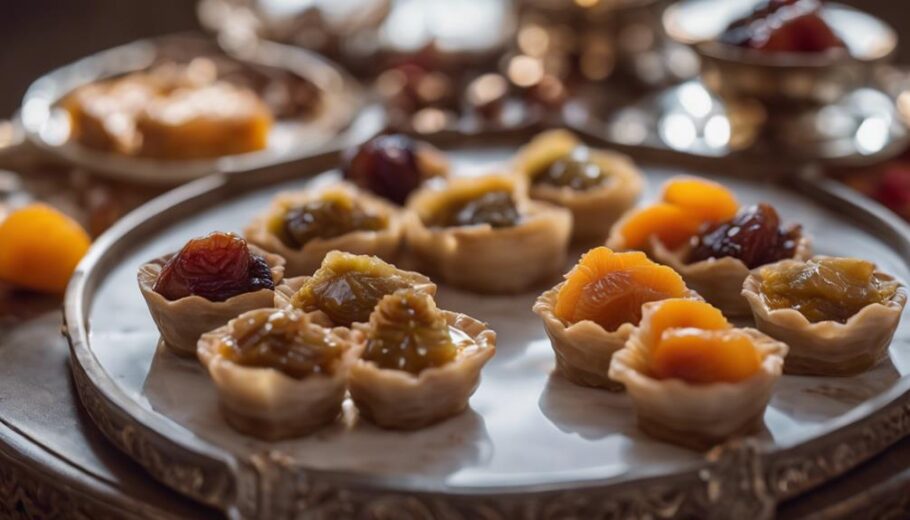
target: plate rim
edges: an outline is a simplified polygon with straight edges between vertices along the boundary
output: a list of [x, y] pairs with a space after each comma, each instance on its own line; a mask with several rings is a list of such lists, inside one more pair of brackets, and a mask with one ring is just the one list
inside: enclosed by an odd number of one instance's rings
[[[104, 272], [106, 255], [138, 228], [161, 226], [156, 219], [173, 218], [181, 211], [192, 213], [201, 209], [187, 207], [225, 189], [237, 197], [248, 191], [335, 168], [342, 149], [336, 148], [303, 160], [291, 170], [280, 164], [259, 169], [254, 176], [241, 172], [212, 175], [168, 192], [128, 214], [95, 242], [71, 279], [64, 302], [64, 332], [70, 344], [71, 364], [77, 391], [94, 422], [113, 443], [163, 483], [199, 501], [244, 516], [259, 516], [263, 511], [292, 510], [296, 502], [315, 494], [327, 503], [349, 507], [368, 507], [391, 500], [417, 500], [433, 508], [442, 503], [461, 511], [476, 511], [482, 506], [497, 511], [512, 511], [516, 503], [527, 502], [543, 508], [544, 497], [565, 507], [633, 505], [649, 512], [667, 505], [654, 494], [680, 493], [681, 506], [700, 511], [740, 504], [766, 509], [851, 469], [910, 433], [910, 376], [902, 377], [893, 387], [840, 417], [826, 422], [812, 438], [791, 445], [769, 448], [769, 444], [753, 440], [735, 441], [715, 448], [702, 460], [673, 473], [658, 475], [635, 475], [618, 481], [616, 477], [534, 485], [445, 488], [422, 486], [412, 478], [391, 478], [299, 467], [272, 454], [246, 461], [161, 419], [138, 403], [104, 371], [91, 348], [88, 337], [90, 300]], [[820, 169], [811, 167], [784, 184], [824, 205], [855, 213], [864, 226], [875, 225], [885, 241], [910, 265], [910, 226], [878, 204], [821, 175]], [[475, 135], [454, 139], [455, 147], [498, 144], [500, 137], [512, 142], [535, 133], [527, 129], [493, 139]], [[728, 491], [720, 497], [713, 495], [712, 485]], [[572, 501], [582, 495], [586, 501]]]

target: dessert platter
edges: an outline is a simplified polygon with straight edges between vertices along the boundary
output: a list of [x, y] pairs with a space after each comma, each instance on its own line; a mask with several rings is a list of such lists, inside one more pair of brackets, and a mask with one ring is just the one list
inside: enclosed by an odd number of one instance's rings
[[242, 53], [228, 53], [204, 36], [186, 33], [141, 40], [93, 55], [51, 72], [35, 81], [25, 94], [20, 115], [27, 139], [66, 161], [98, 173], [133, 182], [170, 185], [192, 180], [216, 171], [239, 171], [304, 157], [321, 148], [351, 124], [365, 100], [356, 83], [341, 68], [314, 53], [269, 42], [247, 46]]
[[766, 517], [779, 502], [839, 476], [909, 433], [910, 325], [900, 319], [906, 299], [910, 237], [906, 224], [808, 168], [782, 181], [749, 179], [705, 164], [686, 168], [622, 154], [566, 130], [521, 131], [429, 143], [402, 135], [381, 135], [351, 150], [326, 152], [296, 163], [207, 177], [157, 198], [122, 220], [99, 239], [78, 269], [67, 293], [65, 315], [76, 388], [91, 418], [111, 441], [161, 482], [197, 500], [239, 517], [267, 518], [410, 515], [416, 518], [605, 516]]

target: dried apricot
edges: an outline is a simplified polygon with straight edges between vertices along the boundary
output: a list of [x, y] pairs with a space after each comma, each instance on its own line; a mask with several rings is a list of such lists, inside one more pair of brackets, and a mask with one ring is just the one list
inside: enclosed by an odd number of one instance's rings
[[62, 213], [47, 205], [38, 203], [26, 206], [11, 213], [0, 225], [0, 279], [24, 288], [51, 293], [62, 293], [78, 263], [85, 254], [90, 245], [90, 238], [80, 225]]
[[215, 232], [203, 237], [192, 239], [177, 253], [170, 258], [162, 269], [155, 283], [154, 290], [169, 300], [175, 300], [192, 295], [196, 295], [217, 302], [226, 300], [236, 295], [266, 289], [274, 289], [274, 283], [269, 266], [263, 257], [251, 253], [245, 240], [231, 233]]
[[651, 236], [656, 236], [665, 246], [671, 249], [675, 249], [685, 244], [691, 237], [697, 233], [702, 223], [699, 218], [680, 207], [669, 203], [659, 203], [637, 210], [628, 216], [621, 224], [620, 232], [625, 242], [625, 247], [631, 249], [640, 249], [648, 247]]
[[658, 310], [650, 314], [645, 325], [651, 337], [659, 340], [665, 330], [673, 328], [695, 328], [703, 330], [720, 330], [732, 328], [730, 324], [720, 310], [704, 302], [691, 299], [668, 299], [660, 303]]
[[616, 253], [605, 247], [596, 247], [583, 256], [576, 267], [566, 276], [566, 280], [558, 294], [554, 312], [560, 319], [573, 323], [584, 320], [594, 321], [608, 331], [615, 330], [625, 323], [637, 324], [641, 318], [641, 305], [647, 302], [684, 296], [686, 287], [681, 277], [671, 268], [654, 263], [641, 252]]
[[761, 365], [761, 356], [755, 347], [750, 337], [737, 330], [704, 330], [693, 328], [677, 328], [664, 331], [659, 342], [651, 354], [651, 369], [654, 376], [660, 379], [676, 378], [692, 383], [738, 382], [748, 378], [757, 372]]
[[733, 194], [725, 187], [709, 180], [692, 177], [676, 177], [669, 180], [663, 188], [663, 201], [679, 207], [696, 216], [704, 222], [716, 222], [728, 220], [735, 216], [739, 207], [739, 203]]

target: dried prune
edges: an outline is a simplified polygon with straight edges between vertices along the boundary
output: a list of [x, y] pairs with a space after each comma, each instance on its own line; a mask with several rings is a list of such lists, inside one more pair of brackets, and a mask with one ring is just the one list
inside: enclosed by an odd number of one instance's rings
[[305, 313], [294, 310], [264, 310], [247, 314], [232, 322], [230, 332], [221, 345], [220, 352], [226, 359], [243, 366], [266, 368], [273, 368], [297, 379], [316, 374], [331, 375], [344, 350], [327, 329], [311, 322]]
[[457, 348], [444, 315], [439, 312], [431, 296], [407, 290], [403, 290], [383, 297], [370, 317], [370, 331], [368, 341], [362, 357], [382, 368], [406, 371], [415, 375], [428, 368], [441, 366], [454, 360], [457, 354]]
[[875, 275], [875, 264], [860, 259], [824, 257], [813, 259], [805, 263], [796, 263], [792, 265], [772, 266], [762, 269], [761, 295], [771, 309], [792, 308], [803, 314], [811, 322], [830, 320], [844, 322], [869, 304], [883, 303], [892, 297], [897, 289], [897, 283], [882, 280]]
[[373, 138], [350, 153], [343, 171], [345, 177], [361, 187], [399, 204], [403, 204], [412, 191], [418, 188], [425, 177], [421, 171], [417, 155], [417, 143], [412, 139], [403, 135], [384, 135]]
[[386, 227], [387, 219], [380, 215], [369, 213], [349, 199], [327, 197], [309, 201], [301, 205], [289, 208], [272, 226], [274, 232], [287, 247], [298, 249], [315, 238], [330, 239], [358, 230], [375, 231]]
[[521, 217], [511, 192], [502, 190], [496, 190], [487, 192], [449, 208], [448, 215], [444, 220], [445, 226], [466, 226], [488, 224], [495, 228], [514, 226], [520, 221]]
[[603, 185], [608, 180], [608, 174], [596, 163], [591, 160], [589, 150], [585, 147], [577, 147], [567, 156], [556, 160], [544, 169], [534, 173], [532, 183], [537, 184], [546, 184], [559, 187], [569, 187], [575, 190], [582, 191]]
[[763, 203], [742, 208], [732, 220], [706, 226], [701, 233], [692, 239], [692, 247], [687, 262], [692, 263], [713, 258], [733, 257], [739, 259], [750, 269], [762, 265], [793, 257], [801, 235], [801, 226], [793, 226], [785, 230], [781, 229], [779, 216], [772, 206]]
[[356, 322], [366, 322], [378, 302], [386, 295], [401, 289], [411, 287], [414, 282], [412, 273], [401, 271], [378, 258], [366, 255], [355, 255], [334, 251], [327, 255], [322, 265], [303, 285], [293, 297], [292, 305], [305, 311], [322, 311], [338, 326], [348, 326]]
[[719, 38], [722, 43], [769, 52], [823, 52], [831, 49], [844, 48], [845, 44], [835, 33], [819, 14], [822, 5], [819, 0], [770, 0], [756, 9], [753, 13], [732, 23]]
[[269, 266], [263, 257], [251, 253], [246, 242], [235, 234], [216, 232], [203, 237], [192, 239], [177, 253], [170, 258], [163, 267], [154, 286], [154, 290], [169, 300], [176, 300], [193, 294], [215, 302], [224, 301], [236, 295], [263, 289], [274, 289], [274, 283]]

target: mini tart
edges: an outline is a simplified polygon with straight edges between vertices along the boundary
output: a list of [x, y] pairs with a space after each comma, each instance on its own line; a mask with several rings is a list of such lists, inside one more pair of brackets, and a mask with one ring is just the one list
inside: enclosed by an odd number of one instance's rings
[[268, 253], [250, 244], [250, 253], [263, 257], [270, 268], [276, 290], [266, 289], [236, 295], [220, 302], [214, 302], [200, 296], [192, 295], [170, 301], [153, 289], [163, 267], [174, 254], [162, 256], [140, 266], [138, 273], [138, 281], [141, 293], [145, 299], [151, 315], [165, 344], [172, 352], [185, 357], [195, 356], [197, 342], [202, 334], [224, 325], [231, 319], [246, 311], [263, 308], [272, 307], [276, 292], [283, 281], [285, 260], [280, 256]]
[[400, 279], [402, 286], [393, 290], [409, 289], [435, 297], [437, 287], [430, 278], [418, 272], [402, 270], [377, 258], [366, 255], [358, 255], [337, 251], [331, 251], [325, 258], [320, 269], [312, 276], [302, 276], [289, 279], [280, 287], [276, 287], [274, 302], [275, 306], [281, 308], [290, 306], [310, 314], [315, 322], [328, 326], [348, 326], [348, 323], [335, 323], [329, 314], [310, 301], [310, 296], [307, 292], [309, 284], [322, 274], [323, 269], [328, 273], [334, 272], [338, 264], [355, 261], [359, 258], [369, 265], [369, 273], [374, 276], [392, 276]]
[[[781, 377], [787, 345], [753, 329], [736, 329], [749, 337], [762, 358], [758, 372], [739, 382], [722, 382], [703, 384], [695, 384], [674, 378], [659, 380], [649, 374], [651, 348], [646, 345], [649, 332], [640, 326], [630, 336], [623, 349], [613, 355], [609, 371], [610, 377], [624, 384], [635, 408], [640, 429], [658, 439], [696, 449], [705, 449], [730, 438], [755, 432], [761, 428], [764, 413], [776, 382]], [[645, 320], [660, 302], [654, 302], [644, 305]]]
[[[741, 293], [744, 280], [749, 276], [750, 270], [741, 260], [731, 257], [713, 258], [688, 264], [684, 261], [689, 256], [690, 246], [684, 246], [672, 251], [667, 248], [658, 239], [652, 239], [653, 259], [672, 268], [681, 275], [689, 287], [703, 297], [706, 301], [719, 308], [726, 315], [732, 317], [748, 316], [751, 312], [750, 305]], [[806, 260], [812, 257], [811, 241], [804, 235], [799, 239], [793, 258], [797, 260]]]
[[[217, 388], [221, 411], [227, 422], [241, 433], [265, 440], [272, 441], [303, 436], [333, 421], [340, 415], [346, 391], [346, 380], [350, 368], [359, 355], [358, 346], [359, 334], [343, 328], [325, 329], [326, 333], [346, 350], [334, 367], [332, 374], [311, 374], [299, 379], [290, 376], [274, 368], [241, 365], [232, 361], [219, 352], [220, 345], [231, 335], [234, 323], [258, 314], [275, 312], [279, 309], [268, 308], [249, 311], [232, 320], [227, 324], [202, 335], [198, 342], [197, 356], [208, 371]], [[305, 321], [310, 319], [303, 313], [299, 313]], [[309, 323], [311, 327], [322, 327], [315, 323]]]
[[[350, 394], [361, 415], [378, 426], [391, 429], [418, 429], [456, 415], [467, 408], [469, 399], [479, 385], [481, 368], [495, 355], [496, 334], [483, 323], [466, 315], [439, 309], [450, 327], [459, 330], [472, 340], [471, 345], [461, 347], [456, 358], [445, 365], [425, 369], [417, 375], [402, 370], [384, 369], [371, 362], [359, 358], [351, 368], [348, 382]], [[363, 350], [370, 324], [355, 324], [355, 330], [362, 332], [360, 350]]]
[[[287, 260], [286, 271], [288, 276], [310, 275], [319, 267], [326, 254], [333, 250], [338, 250], [358, 254], [374, 255], [388, 261], [395, 261], [403, 240], [403, 225], [398, 208], [378, 197], [369, 194], [348, 183], [339, 183], [322, 189], [280, 193], [273, 199], [269, 208], [263, 213], [254, 218], [244, 231], [245, 238], [251, 243], [271, 252], [281, 255]], [[275, 218], [281, 218], [289, 209], [328, 196], [339, 196], [348, 198], [368, 212], [382, 216], [388, 221], [385, 228], [377, 231], [365, 230], [354, 231], [329, 239], [317, 238], [311, 239], [298, 249], [289, 247], [269, 229], [269, 223]]]
[[[406, 239], [421, 271], [437, 275], [448, 284], [475, 292], [507, 294], [520, 292], [559, 273], [565, 264], [573, 217], [568, 210], [542, 202], [529, 200], [524, 194], [524, 184], [514, 176], [492, 175], [484, 177], [451, 179], [444, 187], [426, 187], [413, 194], [408, 203], [409, 213], [406, 218]], [[453, 200], [469, 199], [472, 194], [481, 195], [486, 192], [499, 190], [512, 192], [521, 220], [515, 225], [495, 228], [488, 224], [443, 227], [427, 224]]]
[[[555, 354], [556, 364], [556, 372], [577, 385], [606, 389], [612, 391], [620, 391], [624, 388], [622, 384], [608, 377], [608, 371], [613, 354], [622, 348], [638, 323], [625, 322], [614, 330], [609, 331], [593, 320], [585, 319], [572, 323], [558, 317], [556, 311], [558, 296], [567, 282], [562, 282], [538, 296], [532, 310], [541, 318]], [[682, 297], [700, 299], [699, 295], [683, 287]], [[657, 269], [664, 269], [668, 268], [654, 264]], [[571, 271], [566, 277], [572, 276]]]
[[[787, 374], [830, 376], [850, 376], [866, 371], [885, 359], [888, 355], [888, 349], [907, 301], [907, 293], [904, 287], [898, 287], [892, 297], [884, 303], [868, 304], [844, 323], [833, 321], [810, 322], [800, 311], [791, 308], [771, 309], [762, 295], [762, 271], [801, 263], [794, 260], [785, 260], [753, 270], [743, 283], [742, 294], [752, 311], [757, 329], [788, 344], [791, 349], [783, 369]], [[876, 270], [874, 276], [880, 281], [899, 284], [892, 276]]]
[[520, 151], [516, 159], [516, 169], [528, 179], [530, 198], [549, 202], [568, 209], [572, 212], [574, 224], [572, 232], [573, 240], [580, 241], [604, 240], [615, 222], [628, 210], [634, 206], [643, 189], [643, 176], [628, 156], [605, 150], [593, 149], [588, 152], [590, 160], [610, 176], [603, 185], [584, 190], [578, 190], [571, 187], [533, 183], [532, 175], [556, 161], [566, 157], [576, 148], [584, 145], [575, 135], [565, 130], [552, 130], [540, 134]]

